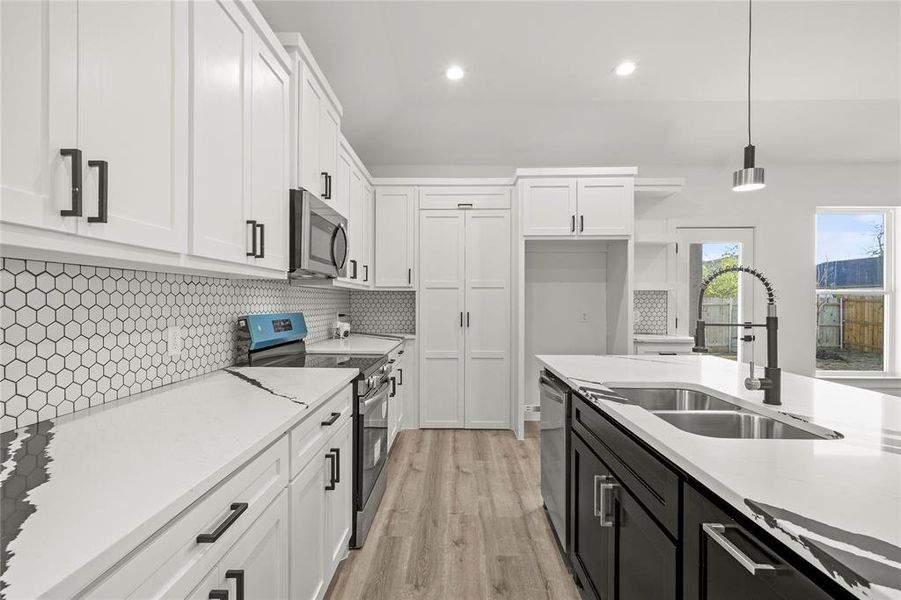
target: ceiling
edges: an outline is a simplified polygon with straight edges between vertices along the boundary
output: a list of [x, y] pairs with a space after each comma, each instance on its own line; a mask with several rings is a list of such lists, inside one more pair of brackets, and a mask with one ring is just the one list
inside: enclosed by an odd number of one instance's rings
[[[746, 138], [747, 3], [722, 0], [703, 2], [539, 2], [423, 1], [383, 2], [255, 0], [275, 31], [300, 31], [344, 107], [343, 132], [365, 163], [372, 167], [389, 165], [554, 166], [678, 164], [738, 164]], [[855, 2], [776, 1], [754, 3], [753, 132], [759, 163], [895, 163], [901, 152], [901, 74], [901, 2]], [[616, 77], [611, 69], [623, 59], [634, 59], [639, 69], [629, 78]], [[445, 79], [443, 70], [453, 62], [464, 66], [467, 76], [457, 83]]]

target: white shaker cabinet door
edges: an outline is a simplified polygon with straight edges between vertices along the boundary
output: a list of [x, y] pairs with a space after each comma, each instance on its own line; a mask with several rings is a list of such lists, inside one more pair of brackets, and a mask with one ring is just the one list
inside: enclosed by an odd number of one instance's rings
[[508, 428], [510, 421], [510, 346], [511, 292], [510, 287], [511, 235], [510, 212], [506, 210], [466, 211], [465, 245], [466, 249], [466, 290], [465, 427], [470, 428]]
[[229, 598], [270, 599], [288, 598], [289, 572], [289, 525], [288, 490], [283, 490], [234, 545], [219, 563], [219, 576], [223, 586], [229, 593]]
[[128, 2], [81, 0], [78, 4], [78, 139], [84, 158], [84, 213], [87, 218], [79, 221], [79, 235], [175, 252], [187, 251], [188, 217], [188, 180], [189, 6], [178, 0], [143, 0]]
[[596, 179], [578, 179], [578, 215], [577, 230], [581, 236], [620, 236], [632, 234], [634, 227], [633, 179], [629, 178], [598, 178]]
[[320, 126], [322, 107], [325, 101], [324, 94], [307, 66], [299, 62], [302, 70], [299, 80], [300, 117], [298, 123], [299, 130], [297, 134], [299, 142], [298, 163], [299, 185], [314, 194], [321, 197], [325, 191], [325, 181], [320, 169]]
[[326, 491], [325, 486], [328, 482], [327, 460], [322, 456], [316, 454], [291, 483], [289, 487], [291, 523], [291, 561], [290, 572], [291, 598], [297, 600], [317, 600], [323, 597], [328, 584], [325, 573], [326, 557], [325, 514]]
[[464, 424], [464, 332], [463, 321], [465, 284], [463, 231], [465, 213], [461, 211], [427, 210], [420, 212], [420, 309], [421, 337], [418, 341], [422, 344], [420, 367], [420, 426], [425, 427], [461, 428]]
[[352, 463], [353, 459], [352, 452], [352, 419], [347, 419], [341, 429], [335, 433], [324, 449], [324, 452], [334, 453], [336, 465], [336, 478], [334, 489], [325, 491], [325, 577], [330, 580], [340, 561], [344, 559], [348, 552], [352, 523], [352, 482], [353, 474]]
[[319, 133], [319, 161], [320, 177], [326, 179], [327, 185], [324, 198], [329, 204], [334, 206], [335, 197], [333, 188], [338, 162], [340, 126], [340, 119], [328, 100], [324, 99], [321, 106]]
[[235, 4], [227, 0], [210, 0], [191, 4], [193, 12], [192, 48], [193, 56], [193, 125], [192, 252], [197, 255], [246, 264], [251, 230], [246, 222], [250, 213], [249, 155], [247, 151], [251, 124], [251, 91], [250, 80], [253, 31]]
[[414, 228], [413, 191], [411, 187], [376, 188], [375, 209], [375, 287], [413, 288], [413, 274], [412, 267]]
[[576, 179], [536, 179], [523, 182], [521, 190], [523, 232], [524, 236], [571, 236], [576, 234], [577, 206]]
[[288, 265], [288, 203], [289, 199], [288, 176], [288, 110], [290, 75], [259, 35], [254, 35], [254, 44], [252, 68], [252, 140], [251, 147], [252, 219], [255, 220], [258, 234], [256, 256], [251, 259], [254, 264], [287, 271]]
[[73, 181], [74, 159], [60, 154], [60, 149], [75, 149], [77, 145], [77, 57], [78, 9], [74, 2], [34, 2], [23, 0], [0, 2], [0, 130], [2, 142], [0, 171], [0, 221], [75, 233], [79, 216], [64, 217], [59, 212], [73, 208]]

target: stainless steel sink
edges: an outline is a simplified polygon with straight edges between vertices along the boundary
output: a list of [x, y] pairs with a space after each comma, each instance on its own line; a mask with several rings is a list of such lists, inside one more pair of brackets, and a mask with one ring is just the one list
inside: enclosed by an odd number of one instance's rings
[[670, 388], [611, 388], [612, 391], [623, 397], [630, 403], [651, 411], [665, 410], [670, 411], [708, 411], [712, 410], [729, 411], [741, 410], [739, 406], [713, 396], [694, 390]]
[[654, 414], [676, 427], [688, 432], [709, 437], [743, 439], [829, 439], [835, 436], [833, 432], [813, 425], [808, 425], [811, 429], [822, 430], [820, 434], [787, 424], [765, 416], [749, 412], [721, 411], [692, 412], [674, 411], [659, 411]]

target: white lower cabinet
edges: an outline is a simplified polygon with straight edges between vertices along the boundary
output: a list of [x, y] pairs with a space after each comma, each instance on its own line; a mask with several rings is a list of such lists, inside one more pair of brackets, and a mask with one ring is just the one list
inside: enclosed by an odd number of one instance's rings
[[510, 424], [511, 233], [510, 210], [420, 210], [420, 344], [420, 427], [508, 428]]
[[388, 449], [390, 450], [398, 433], [402, 429], [404, 418], [407, 390], [404, 379], [405, 375], [404, 370], [408, 372], [405, 348], [405, 343], [389, 355], [389, 360], [393, 360], [393, 373], [391, 378], [392, 390], [389, 395], [388, 406]]

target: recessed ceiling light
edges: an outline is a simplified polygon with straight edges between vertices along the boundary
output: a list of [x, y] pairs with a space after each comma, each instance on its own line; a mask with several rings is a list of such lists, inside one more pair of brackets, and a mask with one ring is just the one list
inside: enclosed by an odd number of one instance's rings
[[631, 75], [636, 69], [636, 64], [631, 61], [625, 61], [616, 66], [615, 71], [616, 75], [623, 77]]
[[465, 73], [462, 67], [458, 65], [453, 65], [448, 67], [446, 71], [446, 77], [451, 80], [459, 80], [463, 78]]

